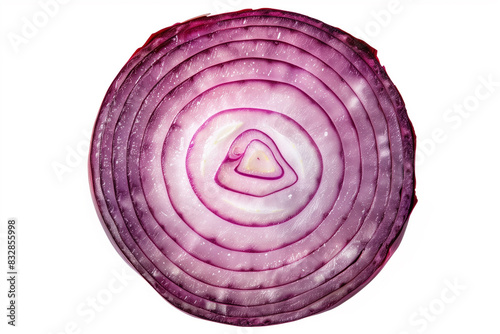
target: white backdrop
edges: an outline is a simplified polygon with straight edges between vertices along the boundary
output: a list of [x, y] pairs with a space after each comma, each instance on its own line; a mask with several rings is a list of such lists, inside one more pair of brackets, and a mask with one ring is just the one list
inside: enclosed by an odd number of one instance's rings
[[[499, 254], [500, 219], [497, 211], [500, 199], [499, 159], [500, 90], [499, 1], [455, 1], [395, 0], [358, 1], [226, 0], [183, 1], [137, 0], [41, 0], [5, 1], [0, 2], [0, 41], [1, 59], [0, 80], [1, 190], [0, 323], [1, 333], [96, 333], [212, 333], [216, 334], [313, 333], [372, 333], [395, 334], [438, 333], [499, 333], [500, 293]], [[278, 8], [303, 13], [350, 32], [379, 50], [379, 58], [403, 96], [418, 137], [417, 176], [417, 204], [400, 248], [379, 275], [356, 296], [332, 311], [287, 324], [263, 328], [240, 328], [204, 321], [184, 314], [166, 302], [140, 277], [125, 264], [108, 241], [95, 212], [88, 187], [86, 162], [90, 132], [104, 94], [117, 73], [133, 53], [157, 30], [202, 14], [262, 7]], [[19, 242], [18, 316], [16, 329], [7, 325], [6, 227], [9, 217], [17, 218]]]

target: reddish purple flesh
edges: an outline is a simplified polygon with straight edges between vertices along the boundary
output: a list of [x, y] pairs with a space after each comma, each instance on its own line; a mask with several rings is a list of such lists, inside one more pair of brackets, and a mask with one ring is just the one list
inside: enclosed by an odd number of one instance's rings
[[414, 170], [415, 136], [401, 96], [378, 61], [375, 50], [345, 32], [303, 15], [271, 9], [260, 9], [197, 18], [165, 29], [155, 34], [136, 52], [118, 75], [106, 94], [95, 125], [90, 156], [90, 179], [94, 201], [103, 226], [117, 250], [165, 299], [183, 311], [205, 319], [242, 326], [256, 326], [288, 322], [331, 309], [355, 294], [378, 273], [398, 246], [416, 200]]

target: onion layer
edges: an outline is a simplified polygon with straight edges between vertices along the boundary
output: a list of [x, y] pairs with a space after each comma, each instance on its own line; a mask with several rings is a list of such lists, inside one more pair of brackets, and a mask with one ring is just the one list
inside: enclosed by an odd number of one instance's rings
[[333, 308], [356, 293], [376, 275], [399, 245], [411, 211], [416, 202], [414, 172], [415, 136], [401, 97], [377, 59], [375, 50], [345, 32], [303, 15], [271, 9], [261, 9], [201, 17], [169, 27], [155, 34], [136, 52], [114, 80], [105, 97], [95, 125], [90, 154], [90, 180], [94, 202], [105, 230], [118, 251], [165, 299], [183, 311], [205, 319], [242, 326], [268, 325], [295, 320]]

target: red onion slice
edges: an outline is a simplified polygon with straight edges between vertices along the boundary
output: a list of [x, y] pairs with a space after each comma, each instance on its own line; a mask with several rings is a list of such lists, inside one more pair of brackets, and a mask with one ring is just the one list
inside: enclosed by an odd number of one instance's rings
[[90, 154], [90, 181], [97, 212], [109, 237], [120, 254], [168, 301], [183, 311], [205, 319], [242, 326], [258, 326], [292, 321], [333, 308], [355, 294], [377, 274], [399, 245], [411, 211], [416, 202], [414, 172], [415, 136], [402, 99], [377, 59], [375, 50], [345, 32], [303, 15], [271, 9], [260, 9], [200, 17], [165, 29], [155, 34], [136, 52], [118, 75], [106, 94], [95, 125]]

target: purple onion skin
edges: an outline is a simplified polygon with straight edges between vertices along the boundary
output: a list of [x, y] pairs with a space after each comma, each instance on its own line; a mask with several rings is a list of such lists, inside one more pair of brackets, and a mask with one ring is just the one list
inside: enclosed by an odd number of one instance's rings
[[104, 99], [94, 127], [89, 160], [89, 177], [94, 204], [105, 231], [118, 252], [164, 298], [179, 309], [197, 317], [238, 326], [260, 326], [289, 322], [332, 309], [354, 295], [374, 278], [398, 247], [416, 201], [414, 163], [415, 135], [401, 96], [377, 58], [376, 50], [345, 32], [304, 15], [273, 9], [260, 9], [200, 17], [177, 24], [153, 34], [142, 48], [136, 51], [112, 83]]

